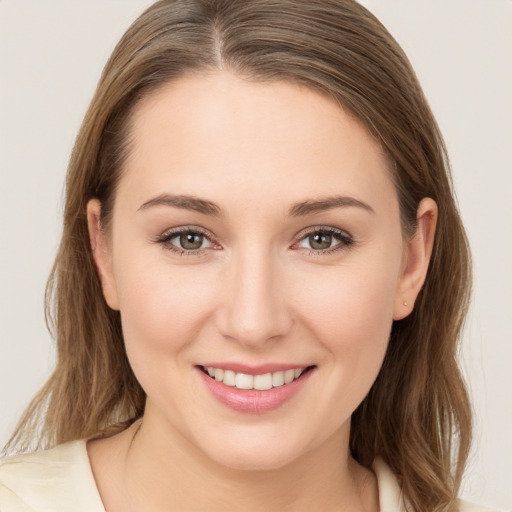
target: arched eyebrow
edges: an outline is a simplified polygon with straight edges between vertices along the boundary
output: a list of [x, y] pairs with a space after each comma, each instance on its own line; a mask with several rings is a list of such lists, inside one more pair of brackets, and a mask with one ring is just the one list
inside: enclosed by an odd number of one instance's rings
[[185, 195], [175, 195], [163, 194], [147, 201], [140, 206], [139, 211], [158, 206], [166, 206], [178, 208], [195, 211], [204, 215], [219, 216], [223, 215], [221, 208], [216, 204], [210, 201], [193, 196]]
[[[224, 216], [223, 210], [215, 203], [208, 200], [188, 195], [176, 195], [162, 194], [145, 202], [140, 206], [139, 211], [158, 206], [166, 206], [194, 211], [206, 215], [219, 217]], [[375, 213], [372, 207], [364, 202], [349, 196], [332, 196], [330, 197], [307, 200], [293, 204], [288, 211], [288, 215], [294, 217], [304, 216], [321, 212], [335, 208], [355, 207], [363, 209], [371, 213]]]
[[321, 212], [335, 208], [354, 207], [361, 208], [371, 213], [376, 213], [369, 204], [349, 196], [333, 196], [331, 197], [323, 198], [296, 203], [289, 209], [289, 215], [293, 217], [302, 216]]

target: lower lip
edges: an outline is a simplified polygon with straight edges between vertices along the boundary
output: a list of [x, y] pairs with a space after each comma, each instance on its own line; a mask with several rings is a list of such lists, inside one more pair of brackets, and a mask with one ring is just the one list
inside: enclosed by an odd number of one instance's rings
[[312, 368], [305, 372], [297, 379], [287, 384], [267, 390], [241, 390], [235, 387], [228, 386], [225, 384], [212, 378], [199, 368], [196, 368], [200, 376], [213, 396], [222, 404], [238, 412], [257, 414], [268, 412], [278, 408], [298, 393], [313, 372]]

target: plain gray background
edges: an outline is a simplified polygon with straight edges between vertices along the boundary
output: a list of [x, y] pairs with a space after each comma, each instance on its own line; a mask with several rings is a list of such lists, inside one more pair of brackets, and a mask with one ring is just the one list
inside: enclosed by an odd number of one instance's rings
[[[506, 0], [367, 0], [362, 2], [380, 18], [410, 56], [445, 137], [451, 157], [460, 206], [472, 246], [475, 266], [474, 299], [464, 339], [462, 359], [474, 401], [476, 420], [475, 443], [462, 494], [468, 499], [506, 509], [512, 508], [512, 211], [512, 1]], [[64, 175], [73, 141], [106, 59], [124, 31], [150, 0], [0, 0], [0, 411], [0, 445], [5, 443], [26, 403], [49, 375], [54, 359], [53, 344], [44, 326], [43, 291], [59, 239]]]

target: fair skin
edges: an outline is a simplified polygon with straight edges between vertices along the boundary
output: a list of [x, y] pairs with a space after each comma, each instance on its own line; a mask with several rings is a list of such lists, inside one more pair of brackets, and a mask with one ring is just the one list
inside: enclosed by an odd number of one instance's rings
[[[107, 511], [221, 510], [268, 511], [378, 511], [378, 490], [374, 473], [356, 464], [349, 452], [350, 416], [368, 392], [383, 362], [392, 322], [408, 316], [424, 281], [432, 248], [437, 212], [435, 202], [426, 198], [419, 205], [417, 233], [410, 239], [404, 239], [400, 225], [397, 196], [390, 177], [389, 164], [378, 143], [359, 122], [332, 101], [310, 90], [286, 82], [250, 83], [225, 71], [203, 76], [186, 76], [160, 89], [137, 105], [132, 124], [133, 145], [117, 190], [111, 227], [100, 230], [98, 200], [89, 201], [87, 214], [94, 257], [108, 305], [120, 311], [127, 354], [135, 374], [148, 397], [143, 421], [115, 437], [88, 442], [89, 458]], [[300, 389], [285, 402], [270, 410], [238, 411], [218, 400], [207, 387], [202, 366], [209, 362], [221, 367], [230, 363], [252, 366], [270, 364], [306, 368]], [[181, 207], [170, 196], [193, 196], [216, 205], [207, 212]], [[326, 207], [292, 209], [295, 204], [337, 197], [344, 198]]]

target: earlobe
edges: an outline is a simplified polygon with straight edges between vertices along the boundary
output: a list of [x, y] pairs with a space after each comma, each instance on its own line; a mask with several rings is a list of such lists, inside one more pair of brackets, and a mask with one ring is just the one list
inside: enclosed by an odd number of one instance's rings
[[416, 231], [407, 244], [404, 256], [404, 261], [401, 274], [396, 293], [393, 318], [395, 320], [401, 320], [407, 316], [412, 312], [415, 301], [425, 281], [433, 249], [438, 213], [437, 205], [433, 199], [429, 198], [424, 198], [419, 204], [417, 212], [417, 224]]
[[87, 217], [89, 236], [93, 258], [100, 280], [104, 297], [109, 307], [115, 310], [119, 310], [118, 298], [112, 266], [111, 256], [111, 252], [108, 247], [104, 232], [102, 231], [101, 218], [101, 202], [97, 199], [91, 199], [87, 204]]

